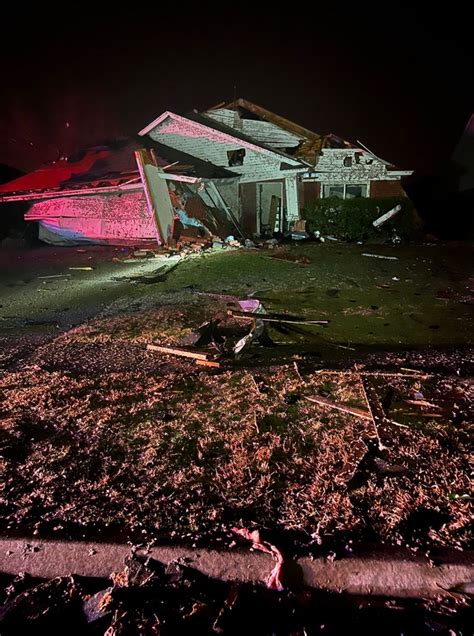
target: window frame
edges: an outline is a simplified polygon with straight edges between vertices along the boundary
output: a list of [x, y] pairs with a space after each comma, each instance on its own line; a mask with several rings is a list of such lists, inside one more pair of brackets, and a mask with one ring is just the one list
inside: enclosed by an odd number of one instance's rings
[[[343, 196], [340, 200], [351, 200], [346, 197], [347, 187], [356, 186], [365, 188], [366, 194], [359, 198], [371, 198], [370, 197], [370, 182], [363, 183], [334, 183], [330, 184], [330, 183], [323, 184], [322, 192], [323, 196], [320, 198], [331, 198], [331, 195], [326, 195], [326, 188], [337, 187], [343, 187]], [[359, 197], [351, 197], [353, 198], [357, 198]]]

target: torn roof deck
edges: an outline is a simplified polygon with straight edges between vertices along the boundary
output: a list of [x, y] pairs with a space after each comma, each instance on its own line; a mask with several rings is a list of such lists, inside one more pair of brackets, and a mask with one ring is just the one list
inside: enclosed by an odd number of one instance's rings
[[0, 186], [0, 201], [32, 200], [57, 196], [69, 196], [83, 194], [130, 191], [142, 189], [142, 184], [136, 162], [134, 152], [144, 147], [153, 149], [160, 167], [176, 175], [181, 175], [193, 178], [231, 181], [236, 178], [235, 174], [225, 169], [149, 139], [141, 138], [125, 138], [107, 145], [92, 147], [75, 154], [67, 160], [62, 160], [11, 181]]

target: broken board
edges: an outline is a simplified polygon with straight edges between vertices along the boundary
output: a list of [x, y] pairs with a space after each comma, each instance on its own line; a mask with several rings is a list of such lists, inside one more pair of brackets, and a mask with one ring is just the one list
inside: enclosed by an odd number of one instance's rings
[[158, 244], [169, 244], [172, 239], [173, 234], [175, 213], [172, 205], [166, 180], [162, 177], [163, 170], [158, 167], [155, 155], [153, 149], [142, 149], [135, 151], [135, 156], [146, 196], [147, 205], [156, 227]]

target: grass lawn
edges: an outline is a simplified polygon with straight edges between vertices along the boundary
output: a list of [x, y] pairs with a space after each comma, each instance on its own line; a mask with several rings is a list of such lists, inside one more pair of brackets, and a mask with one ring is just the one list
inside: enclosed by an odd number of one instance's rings
[[[119, 534], [141, 539], [176, 538], [192, 543], [207, 538], [222, 542], [233, 524], [294, 531], [311, 542], [355, 538], [421, 545], [467, 546], [469, 540], [468, 451], [470, 380], [455, 376], [370, 378], [392, 421], [384, 450], [378, 446], [373, 426], [365, 420], [306, 401], [305, 396], [321, 395], [333, 401], [363, 408], [367, 407], [359, 373], [337, 375], [323, 372], [342, 350], [357, 361], [359, 354], [376, 351], [383, 366], [385, 352], [415, 348], [422, 356], [433, 347], [462, 350], [472, 338], [472, 281], [469, 277], [469, 254], [454, 247], [410, 247], [314, 245], [261, 251], [243, 250], [184, 261], [162, 284], [122, 287], [111, 304], [94, 318], [17, 355], [7, 354], [27, 332], [4, 339], [5, 352], [0, 373], [0, 416], [3, 421], [3, 531], [35, 530], [40, 534], [111, 536]], [[328, 328], [306, 327], [298, 333], [270, 330], [275, 347], [254, 347], [237, 362], [230, 360], [217, 370], [200, 369], [192, 362], [145, 351], [145, 344], [151, 341], [175, 345], [203, 321], [226, 311], [228, 300], [195, 293], [199, 291], [242, 297], [252, 292], [270, 310], [330, 321]], [[340, 479], [362, 439], [367, 449], [350, 479]], [[361, 256], [363, 252], [397, 256], [397, 261]], [[421, 395], [430, 408], [408, 403]], [[394, 366], [411, 366], [401, 356]]]

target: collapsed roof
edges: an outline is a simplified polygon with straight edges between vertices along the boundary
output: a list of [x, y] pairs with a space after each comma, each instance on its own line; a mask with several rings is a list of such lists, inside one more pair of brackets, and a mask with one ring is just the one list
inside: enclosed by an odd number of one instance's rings
[[10, 200], [17, 195], [24, 200], [37, 198], [40, 194], [53, 192], [62, 195], [67, 191], [76, 191], [108, 189], [121, 189], [122, 186], [141, 187], [140, 176], [133, 151], [145, 147], [154, 149], [158, 165], [162, 168], [172, 168], [172, 173], [205, 179], [232, 179], [236, 176], [230, 171], [159, 143], [141, 137], [139, 138], [124, 138], [110, 144], [98, 146], [82, 150], [66, 160], [62, 160], [11, 181], [0, 186], [0, 200]]

